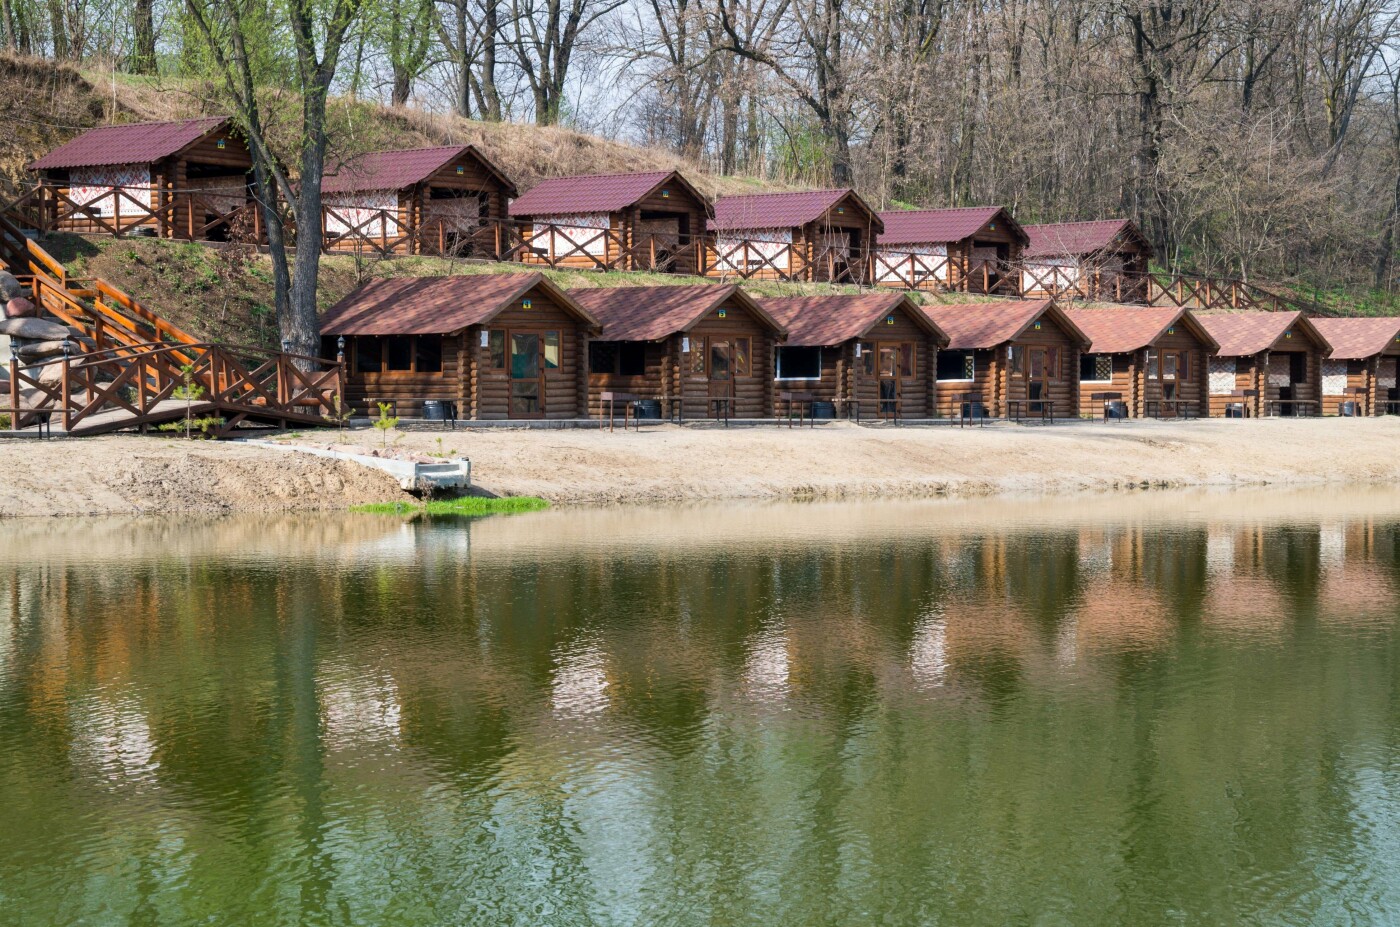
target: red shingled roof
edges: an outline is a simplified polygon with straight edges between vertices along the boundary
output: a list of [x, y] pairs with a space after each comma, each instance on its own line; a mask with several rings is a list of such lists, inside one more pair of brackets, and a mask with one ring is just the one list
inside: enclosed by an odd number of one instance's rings
[[917, 325], [941, 343], [947, 340], [941, 329], [905, 293], [811, 296], [764, 299], [759, 303], [789, 330], [787, 344], [800, 347], [818, 347], [837, 346], [865, 334], [885, 317], [896, 310], [905, 311]]
[[1312, 324], [1332, 346], [1329, 358], [1341, 360], [1356, 360], [1369, 358], [1380, 354], [1389, 349], [1400, 351], [1400, 318], [1392, 317], [1376, 318], [1313, 318]]
[[916, 210], [899, 210], [880, 212], [879, 216], [884, 224], [884, 230], [878, 238], [881, 245], [910, 245], [930, 243], [949, 243], [961, 241], [974, 235], [999, 217], [1015, 235], [1025, 241], [1026, 235], [1003, 207], [985, 206], [959, 208]]
[[1029, 238], [1029, 244], [1024, 253], [1024, 257], [1034, 257], [1088, 254], [1106, 249], [1113, 245], [1122, 233], [1138, 239], [1141, 245], [1146, 246], [1146, 241], [1130, 220], [1123, 219], [1024, 226], [1024, 230]]
[[722, 231], [756, 229], [784, 229], [802, 226], [820, 219], [844, 198], [851, 197], [871, 216], [874, 229], [878, 232], [883, 231], [883, 224], [878, 215], [851, 189], [827, 190], [730, 196], [722, 198], [714, 206], [714, 217], [709, 224], [711, 231]]
[[470, 159], [476, 161], [508, 187], [508, 195], [514, 195], [514, 186], [496, 166], [471, 145], [370, 152], [353, 158], [333, 174], [327, 174], [323, 183], [323, 193], [342, 193], [403, 189], [422, 182], [450, 164]]
[[378, 279], [364, 284], [331, 308], [322, 318], [322, 333], [328, 335], [377, 335], [444, 334], [459, 331], [471, 325], [484, 324], [536, 287], [542, 288], [566, 309], [590, 324], [597, 326], [597, 320], [567, 294], [539, 273], [523, 273], [415, 278]]
[[1250, 356], [1271, 348], [1289, 330], [1301, 331], [1325, 349], [1331, 348], [1326, 339], [1301, 312], [1242, 312], [1238, 313], [1197, 314], [1196, 319], [1218, 344], [1217, 355], [1224, 357]]
[[979, 350], [990, 349], [1014, 340], [1031, 326], [1041, 315], [1046, 315], [1060, 325], [1071, 337], [1087, 347], [1089, 340], [1077, 326], [1050, 300], [1018, 300], [1005, 302], [926, 306], [922, 308], [949, 338], [948, 348], [958, 350]]
[[212, 132], [228, 124], [226, 117], [210, 117], [173, 122], [160, 122], [105, 126], [90, 130], [29, 164], [29, 170], [61, 169], [77, 167], [151, 163], [175, 154]]
[[628, 209], [664, 184], [675, 183], [703, 202], [707, 200], [677, 172], [673, 171], [598, 175], [583, 175], [545, 179], [515, 200], [510, 207], [510, 215], [514, 217], [569, 215], [616, 212]]
[[690, 329], [720, 305], [732, 299], [752, 312], [780, 335], [785, 334], [783, 327], [764, 308], [736, 286], [699, 285], [685, 286], [617, 287], [573, 290], [570, 294], [602, 324], [601, 339], [612, 341], [656, 341]]
[[1091, 341], [1089, 352], [1106, 354], [1127, 353], [1151, 346], [1171, 327], [1181, 325], [1187, 327], [1213, 351], [1216, 346], [1214, 341], [1187, 310], [1172, 308], [1111, 307], [1107, 308], [1084, 308], [1065, 310], [1065, 315], [1079, 327]]

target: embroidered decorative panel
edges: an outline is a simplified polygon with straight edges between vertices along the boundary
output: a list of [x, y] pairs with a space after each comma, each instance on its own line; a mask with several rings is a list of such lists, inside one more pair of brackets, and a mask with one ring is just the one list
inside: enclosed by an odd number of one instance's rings
[[396, 218], [399, 205], [397, 191], [370, 191], [351, 195], [327, 197], [324, 202], [329, 209], [325, 220], [326, 232], [330, 235], [346, 234], [354, 229], [356, 234], [377, 239], [397, 237], [400, 231]]
[[[70, 171], [69, 197], [78, 205], [89, 206], [103, 217], [125, 216], [136, 217], [145, 215], [138, 204], [150, 204], [152, 184], [149, 164], [127, 164], [121, 165], [75, 168]], [[114, 190], [121, 190], [121, 196], [113, 197]]]
[[875, 256], [875, 271], [877, 281], [918, 283], [931, 278], [946, 282], [949, 277], [949, 269], [946, 245], [903, 246], [897, 251], [877, 252]]
[[1336, 360], [1323, 360], [1323, 396], [1341, 396], [1345, 394], [1347, 383], [1347, 362]]
[[534, 230], [530, 247], [562, 259], [587, 255], [602, 257], [610, 252], [615, 254], [617, 249], [609, 234], [610, 218], [607, 213], [572, 215], [548, 216], [533, 216]]
[[1209, 391], [1211, 395], [1230, 395], [1236, 388], [1236, 362], [1234, 358], [1211, 358], [1209, 362]]
[[721, 270], [755, 270], [776, 268], [785, 271], [789, 269], [792, 238], [792, 229], [758, 229], [744, 230], [743, 237], [726, 238], [721, 236], [716, 243], [718, 255], [717, 268]]
[[1277, 388], [1284, 388], [1291, 385], [1291, 363], [1287, 354], [1272, 354], [1269, 359], [1268, 372], [1268, 385]]

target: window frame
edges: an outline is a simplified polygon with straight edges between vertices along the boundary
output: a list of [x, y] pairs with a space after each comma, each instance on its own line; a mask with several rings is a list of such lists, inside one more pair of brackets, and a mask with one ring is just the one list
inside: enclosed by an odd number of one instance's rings
[[[821, 377], [822, 364], [823, 358], [822, 353], [823, 349], [819, 346], [799, 346], [777, 345], [774, 357], [774, 380], [780, 382], [819, 381]], [[814, 352], [816, 360], [816, 376], [783, 376], [783, 351]]]
[[[1114, 355], [1106, 353], [1092, 353], [1086, 352], [1081, 355], [1081, 374], [1080, 383], [1113, 383], [1114, 365], [1113, 361]], [[1090, 378], [1082, 377], [1084, 359], [1093, 359], [1095, 377]], [[1098, 376], [1099, 372], [1098, 365], [1101, 359], [1108, 363], [1109, 377], [1105, 379]]]
[[[352, 336], [347, 357], [348, 367], [352, 375], [397, 378], [415, 376], [443, 375], [445, 371], [443, 341], [445, 335], [428, 335]], [[392, 369], [388, 368], [390, 338], [407, 339], [409, 363], [409, 368]], [[421, 339], [436, 339], [438, 343], [438, 366], [436, 370], [419, 368], [420, 355], [419, 344]], [[378, 369], [365, 369], [360, 366], [364, 356], [365, 342], [371, 339], [378, 346]]]
[[[975, 352], [971, 350], [957, 350], [941, 349], [935, 362], [935, 383], [971, 383], [976, 381], [976, 361]], [[939, 375], [939, 365], [946, 356], [959, 355], [962, 361], [961, 367], [964, 375], [954, 378], [944, 378]], [[967, 376], [970, 372], [971, 376]]]

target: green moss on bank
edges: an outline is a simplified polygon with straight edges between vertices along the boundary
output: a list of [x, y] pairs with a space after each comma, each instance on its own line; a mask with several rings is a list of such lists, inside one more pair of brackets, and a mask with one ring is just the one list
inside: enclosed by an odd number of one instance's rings
[[395, 515], [418, 514], [472, 516], [495, 514], [515, 514], [546, 509], [550, 504], [544, 499], [522, 496], [500, 498], [478, 497], [462, 497], [450, 499], [430, 500], [424, 503], [407, 503], [399, 502], [366, 504], [351, 507], [351, 512]]

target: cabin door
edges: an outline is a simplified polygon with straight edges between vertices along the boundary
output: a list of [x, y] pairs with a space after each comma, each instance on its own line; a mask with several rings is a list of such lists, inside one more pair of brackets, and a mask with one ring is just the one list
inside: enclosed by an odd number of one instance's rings
[[509, 417], [515, 419], [533, 419], [543, 417], [545, 412], [545, 388], [543, 350], [544, 337], [542, 333], [511, 331], [508, 336], [509, 342], [509, 370], [510, 376]]
[[[712, 399], [720, 398], [729, 399], [731, 404], [730, 413], [734, 412], [732, 406], [735, 395], [735, 345], [732, 339], [722, 336], [709, 339], [709, 356], [708, 360], [709, 382], [708, 396]], [[709, 403], [712, 412], [717, 413], [719, 408], [716, 403]]]
[[1174, 400], [1178, 398], [1178, 387], [1184, 371], [1185, 357], [1184, 352], [1170, 351], [1149, 354], [1148, 373], [1149, 380], [1155, 380], [1158, 387], [1158, 396], [1163, 400]]
[[879, 343], [877, 347], [878, 398], [879, 396], [878, 412], [884, 416], [898, 416], [900, 410], [901, 388], [901, 368], [900, 345], [896, 343]]
[[1029, 401], [1029, 413], [1040, 414], [1043, 410], [1042, 401], [1049, 398], [1050, 373], [1049, 368], [1049, 350], [1045, 348], [1031, 348], [1028, 352], [1028, 363], [1026, 367], [1026, 397]]

